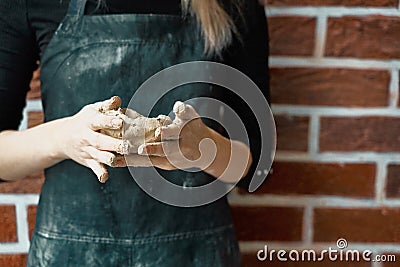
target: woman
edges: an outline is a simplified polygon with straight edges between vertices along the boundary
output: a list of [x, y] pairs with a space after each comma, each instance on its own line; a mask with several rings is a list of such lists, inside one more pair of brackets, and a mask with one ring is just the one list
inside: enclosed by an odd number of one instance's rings
[[[121, 121], [101, 113], [98, 106], [108, 104], [103, 101], [115, 95], [121, 96], [124, 107], [137, 88], [154, 73], [178, 63], [197, 60], [218, 60], [235, 67], [250, 76], [267, 95], [267, 44], [266, 23], [263, 10], [256, 1], [232, 1], [202, 0], [182, 1], [176, 0], [127, 2], [122, 0], [97, 1], [5, 0], [0, 3], [0, 110], [0, 150], [8, 152], [0, 154], [0, 179], [12, 181], [44, 168], [46, 177], [39, 203], [35, 229], [28, 258], [27, 266], [240, 266], [240, 256], [226, 197], [205, 205], [193, 208], [182, 208], [164, 204], [150, 197], [137, 186], [126, 168], [114, 168], [107, 171], [104, 167], [116, 153], [122, 153], [123, 141], [98, 133], [100, 129], [121, 127]], [[214, 162], [201, 172], [195, 173], [172, 169], [164, 155], [145, 147], [144, 151], [151, 156], [153, 165], [167, 171], [160, 171], [165, 177], [180, 185], [198, 186], [219, 178], [227, 167], [232, 145], [237, 144], [207, 126], [199, 120], [193, 120], [180, 132], [181, 145], [187, 153], [197, 158], [199, 141], [205, 137], [212, 139], [219, 148]], [[41, 63], [41, 89], [46, 123], [22, 132], [15, 131], [19, 123], [31, 74], [38, 59]], [[233, 93], [223, 92], [222, 98], [229, 106], [234, 106], [242, 118], [246, 118], [246, 128], [250, 129], [251, 147], [240, 151], [253, 156], [253, 166], [249, 164], [238, 172], [252, 174], [257, 159], [259, 139], [255, 121], [249, 114], [249, 108], [239, 104]], [[197, 93], [187, 88], [175, 92], [155, 107], [153, 116], [169, 113], [175, 101], [196, 98]], [[101, 185], [95, 178], [102, 180], [109, 175], [110, 179]], [[243, 178], [239, 185], [246, 185], [247, 179]]]

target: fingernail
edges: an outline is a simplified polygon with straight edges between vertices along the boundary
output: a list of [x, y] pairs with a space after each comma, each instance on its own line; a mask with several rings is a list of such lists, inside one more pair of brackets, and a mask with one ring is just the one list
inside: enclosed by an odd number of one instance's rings
[[176, 101], [176, 102], [173, 107], [173, 112], [176, 113], [180, 113], [184, 111], [185, 107], [184, 103], [180, 101]]
[[138, 154], [141, 155], [145, 155], [147, 154], [147, 150], [148, 150], [146, 146], [146, 145], [143, 144], [139, 146], [138, 149]]
[[105, 173], [101, 175], [99, 176], [101, 177], [98, 177], [99, 182], [101, 183], [105, 183], [108, 179], [108, 175]]
[[108, 159], [108, 165], [111, 165], [109, 166], [114, 167], [116, 165], [116, 161], [117, 161], [116, 157], [114, 155], [112, 156]]
[[157, 138], [161, 136], [162, 132], [162, 127], [160, 127], [156, 129], [155, 134], [155, 138]]
[[118, 151], [117, 152], [124, 155], [129, 153], [129, 144], [127, 140], [122, 140], [122, 142], [120, 142], [118, 149]]

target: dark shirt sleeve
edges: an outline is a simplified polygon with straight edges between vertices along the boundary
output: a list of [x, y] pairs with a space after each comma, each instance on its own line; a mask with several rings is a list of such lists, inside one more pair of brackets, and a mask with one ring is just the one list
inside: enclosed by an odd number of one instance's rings
[[27, 17], [26, 5], [25, 0], [1, 0], [0, 3], [0, 131], [10, 129], [17, 129], [22, 118], [22, 111], [25, 105], [26, 94], [29, 89], [29, 83], [36, 65], [35, 46], [31, 33]]
[[[235, 68], [248, 76], [259, 88], [268, 102], [270, 102], [269, 86], [268, 57], [269, 52], [268, 43], [268, 33], [267, 22], [264, 9], [256, 0], [244, 1], [246, 3], [243, 9], [243, 23], [238, 23], [241, 40], [235, 40], [224, 56], [223, 62]], [[261, 135], [257, 121], [251, 109], [245, 102], [235, 95], [225, 90], [223, 100], [231, 107], [235, 110], [244, 123], [247, 131], [250, 144], [250, 148], [253, 159], [253, 163], [248, 174], [236, 185], [247, 190], [254, 173], [260, 157], [261, 149]]]

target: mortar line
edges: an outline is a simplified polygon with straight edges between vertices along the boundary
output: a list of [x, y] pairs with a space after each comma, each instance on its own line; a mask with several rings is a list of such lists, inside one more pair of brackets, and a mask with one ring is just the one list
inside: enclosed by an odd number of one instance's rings
[[234, 206], [240, 206], [257, 207], [261, 206], [272, 207], [298, 207], [313, 206], [314, 208], [321, 207], [372, 207], [377, 205], [373, 199], [357, 199], [340, 197], [312, 196], [298, 196], [276, 195], [269, 194], [267, 195], [259, 195], [255, 196], [251, 195], [229, 195], [228, 198], [230, 204]]
[[22, 247], [19, 243], [0, 243], [0, 254], [26, 254], [27, 252], [26, 248]]
[[323, 58], [324, 54], [327, 32], [327, 16], [324, 14], [319, 14], [317, 18], [316, 23], [315, 36], [315, 40], [314, 57], [317, 58]]
[[400, 109], [396, 108], [396, 109], [386, 107], [382, 108], [355, 108], [335, 106], [311, 106], [297, 106], [286, 104], [273, 104], [271, 108], [274, 115], [297, 115], [304, 116], [302, 115], [310, 116], [315, 115], [327, 117], [354, 117], [377, 116], [400, 117]]
[[313, 17], [317, 16], [322, 13], [326, 14], [329, 17], [339, 17], [355, 15], [357, 16], [381, 15], [399, 17], [400, 15], [396, 7], [385, 8], [363, 7], [332, 7], [324, 6], [322, 7], [266, 7], [265, 12], [268, 17], [281, 16], [300, 16]]
[[359, 209], [368, 208], [373, 208], [377, 209], [386, 208], [393, 208], [397, 209], [400, 208], [400, 199], [385, 199], [378, 203], [376, 202], [374, 198], [358, 198], [351, 196], [338, 196], [318, 195], [314, 196], [304, 195], [289, 195], [291, 196], [271, 194], [251, 195], [232, 195], [228, 195], [228, 201], [232, 206], [261, 207], [290, 207], [294, 208], [298, 207], [303, 208], [307, 206], [311, 206], [315, 208], [327, 207], [342, 208], [361, 208]]
[[16, 217], [17, 229], [18, 243], [21, 247], [22, 251], [23, 249], [26, 254], [28, 252], [29, 246], [30, 245], [29, 238], [29, 230], [28, 221], [27, 208], [26, 204], [16, 203]]
[[41, 111], [43, 110], [42, 103], [40, 99], [37, 99], [33, 100], [28, 100], [27, 103], [26, 108], [28, 112], [33, 111]]
[[310, 205], [305, 207], [303, 215], [303, 222], [302, 235], [303, 241], [305, 244], [306, 245], [310, 245], [312, 244], [313, 236], [313, 206]]
[[40, 99], [37, 99], [33, 100], [28, 100], [24, 109], [23, 110], [23, 117], [21, 121], [19, 126], [19, 130], [24, 130], [28, 128], [28, 113], [31, 112], [41, 111], [43, 110], [42, 103]]
[[326, 57], [322, 58], [306, 57], [299, 57], [291, 56], [293, 57], [279, 56], [269, 56], [269, 65], [272, 67], [299, 67], [322, 68], [342, 68], [373, 69], [379, 69], [388, 70], [394, 68], [400, 68], [400, 60], [376, 60], [372, 59], [346, 58], [342, 58]]
[[363, 152], [359, 152], [355, 151], [351, 152], [327, 152], [319, 153], [314, 156], [304, 152], [290, 152], [278, 151], [275, 156], [275, 160], [280, 161], [309, 162], [307, 161], [320, 162], [355, 163], [375, 163], [384, 160], [392, 163], [400, 161], [400, 153], [385, 153]]
[[21, 122], [20, 123], [18, 130], [20, 131], [25, 130], [28, 128], [28, 113], [26, 109], [27, 108], [24, 108]]
[[387, 167], [388, 163], [385, 161], [381, 162], [379, 162], [378, 161], [376, 170], [375, 189], [375, 201], [380, 205], [385, 198], [386, 176], [387, 178]]
[[308, 150], [311, 157], [315, 157], [317, 154], [319, 150], [319, 140], [320, 122], [319, 115], [313, 114], [310, 116], [309, 128], [308, 139]]
[[353, 163], [364, 164], [376, 164], [383, 161], [387, 163], [400, 163], [400, 153], [385, 153], [363, 152], [333, 152], [329, 153], [329, 152], [318, 153], [314, 156], [304, 152], [290, 152], [278, 151], [275, 156], [275, 161], [286, 162], [304, 162], [327, 163], [349, 164]]
[[39, 195], [37, 194], [0, 194], [0, 204], [13, 204], [17, 203], [27, 205], [37, 205], [39, 200]]
[[391, 76], [389, 88], [389, 97], [388, 101], [389, 107], [394, 108], [392, 109], [397, 109], [399, 101], [399, 69], [397, 68], [395, 68], [391, 70]]

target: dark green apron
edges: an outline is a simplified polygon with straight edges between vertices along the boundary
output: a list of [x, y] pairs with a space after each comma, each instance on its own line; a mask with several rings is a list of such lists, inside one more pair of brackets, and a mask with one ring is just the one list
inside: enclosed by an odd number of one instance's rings
[[[42, 191], [37, 212], [36, 225], [26, 266], [53, 266], [57, 267], [80, 266], [239, 266], [240, 255], [232, 224], [230, 210], [225, 197], [206, 205], [193, 208], [183, 208], [166, 205], [152, 198], [140, 189], [126, 168], [109, 169], [110, 178], [106, 184], [100, 184], [91, 170], [70, 160], [66, 160], [46, 170], [46, 178]], [[42, 98], [46, 121], [73, 115], [85, 105], [106, 99], [114, 95], [121, 96], [126, 107], [136, 89], [153, 74], [174, 64], [197, 60], [208, 60], [203, 54], [203, 42], [194, 18], [183, 19], [179, 16], [134, 14], [84, 16], [85, 0], [72, 0], [67, 15], [56, 31], [41, 61]], [[191, 90], [192, 86], [186, 85], [161, 100], [154, 110], [154, 115], [170, 112], [175, 101], [189, 99], [197, 94], [203, 95], [210, 92], [207, 85], [203, 91]], [[164, 177], [177, 184], [189, 184], [196, 186], [210, 182], [214, 179], [203, 172], [163, 171]]]

